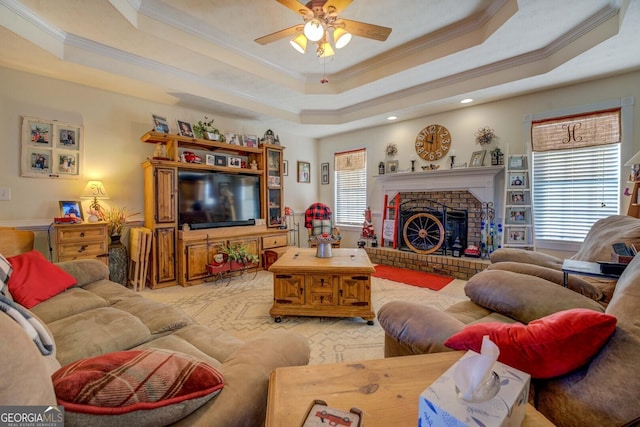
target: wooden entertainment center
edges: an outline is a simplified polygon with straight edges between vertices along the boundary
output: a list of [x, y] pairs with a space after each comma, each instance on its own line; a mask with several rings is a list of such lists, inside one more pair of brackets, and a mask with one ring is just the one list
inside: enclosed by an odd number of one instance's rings
[[[167, 158], [159, 159], [149, 159], [142, 164], [144, 176], [144, 225], [153, 231], [153, 239], [149, 268], [148, 285], [153, 289], [178, 285], [188, 286], [204, 282], [211, 277], [205, 268], [223, 245], [246, 244], [250, 251], [261, 258], [265, 250], [281, 250], [288, 245], [288, 230], [281, 229], [283, 214], [283, 147], [275, 144], [261, 144], [257, 148], [149, 131], [141, 137], [142, 142], [163, 145]], [[265, 224], [210, 228], [195, 230], [183, 229], [179, 223], [178, 174], [180, 170], [211, 171], [260, 177], [260, 205]], [[241, 167], [218, 166], [205, 160], [207, 154], [219, 156], [231, 156], [242, 159]], [[180, 148], [202, 152], [202, 163], [182, 162]]]

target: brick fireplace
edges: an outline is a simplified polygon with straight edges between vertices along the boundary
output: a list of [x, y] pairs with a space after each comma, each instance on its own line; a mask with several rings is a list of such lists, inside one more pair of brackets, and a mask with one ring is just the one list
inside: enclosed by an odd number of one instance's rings
[[[466, 234], [462, 240], [463, 246], [481, 243], [481, 217], [483, 204], [490, 203], [497, 212], [502, 212], [503, 166], [481, 167], [379, 175], [376, 181], [381, 185], [383, 193], [390, 201], [400, 194], [400, 207], [407, 206], [420, 210], [422, 205], [428, 210], [435, 206], [444, 206], [446, 210], [455, 216], [466, 215]], [[396, 250], [385, 245], [378, 248], [366, 248], [372, 262], [449, 275], [463, 280], [486, 268], [487, 260], [471, 258], [451, 258], [450, 247], [456, 232], [444, 224], [446, 236], [440, 251], [429, 254], [415, 253], [405, 245], [403, 250]], [[398, 247], [401, 248], [402, 230], [398, 234]]]

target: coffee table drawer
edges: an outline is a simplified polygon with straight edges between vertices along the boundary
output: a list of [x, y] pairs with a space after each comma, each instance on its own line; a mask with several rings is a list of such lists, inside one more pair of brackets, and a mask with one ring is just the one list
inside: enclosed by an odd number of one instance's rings
[[323, 305], [330, 306], [334, 305], [334, 298], [332, 292], [316, 292], [310, 294], [309, 303], [312, 305]]
[[311, 292], [318, 292], [318, 291], [322, 292], [329, 291], [333, 289], [333, 275], [308, 275], [308, 285]]

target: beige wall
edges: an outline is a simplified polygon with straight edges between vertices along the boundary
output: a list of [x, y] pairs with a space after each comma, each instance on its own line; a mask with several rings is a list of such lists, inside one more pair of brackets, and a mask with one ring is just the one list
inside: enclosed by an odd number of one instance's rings
[[[457, 163], [469, 162], [472, 152], [482, 149], [492, 150], [497, 143], [481, 147], [475, 143], [475, 132], [486, 125], [493, 128], [498, 138], [497, 145], [513, 153], [525, 153], [528, 134], [523, 123], [525, 116], [567, 110], [631, 97], [637, 99], [633, 109], [634, 127], [623, 129], [628, 140], [634, 142], [622, 147], [622, 164], [640, 149], [640, 110], [636, 107], [640, 95], [640, 71], [624, 75], [517, 97], [501, 101], [466, 107], [453, 111], [330, 137], [320, 140], [317, 162], [331, 162], [334, 152], [363, 147], [367, 148], [367, 165], [369, 173], [368, 188], [368, 200], [373, 213], [376, 232], [380, 234], [381, 228], [383, 197], [381, 188], [374, 177], [378, 172], [378, 163], [385, 158], [385, 148], [388, 143], [395, 143], [398, 147], [399, 170], [409, 169], [411, 158], [418, 159], [414, 147], [415, 137], [421, 129], [430, 124], [436, 123], [446, 126], [452, 135], [451, 149], [455, 154]], [[361, 227], [343, 228], [347, 245], [356, 245]], [[333, 181], [331, 186], [320, 186], [319, 198], [333, 204]], [[449, 168], [449, 157], [434, 161], [445, 169]], [[621, 193], [627, 185], [626, 178], [627, 168], [623, 168]], [[628, 198], [621, 195], [622, 206], [621, 212], [626, 213]], [[416, 160], [416, 170], [429, 163], [423, 160]], [[484, 165], [490, 164], [488, 153]]]
[[[143, 212], [143, 176], [140, 164], [153, 155], [154, 145], [141, 143], [140, 136], [152, 128], [151, 113], [166, 116], [175, 131], [175, 120], [179, 119], [194, 123], [203, 118], [206, 113], [169, 105], [164, 105], [71, 83], [0, 68], [2, 87], [0, 94], [0, 127], [2, 131], [0, 163], [0, 187], [10, 187], [12, 195], [11, 201], [0, 201], [0, 225], [23, 226], [46, 226], [59, 214], [59, 200], [78, 200], [87, 179], [102, 179], [111, 198], [103, 204], [129, 208], [133, 212]], [[84, 125], [84, 177], [74, 180], [28, 178], [20, 176], [21, 115]], [[297, 184], [295, 171], [297, 160], [313, 161], [315, 142], [312, 138], [291, 135], [279, 129], [273, 129], [285, 147], [284, 158], [289, 161], [289, 176], [285, 178], [285, 201], [299, 207], [309, 205], [316, 197], [316, 184]], [[215, 125], [221, 130], [262, 136], [267, 129], [260, 121], [238, 121], [215, 116]]]

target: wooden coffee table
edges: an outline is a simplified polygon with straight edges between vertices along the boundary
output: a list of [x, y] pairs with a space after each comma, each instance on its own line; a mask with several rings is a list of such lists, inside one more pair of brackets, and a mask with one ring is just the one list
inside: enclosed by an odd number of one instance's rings
[[317, 258], [315, 248], [290, 248], [268, 268], [274, 275], [274, 302], [269, 314], [278, 322], [286, 315], [332, 317], [360, 317], [372, 324], [375, 317], [371, 302], [371, 275], [375, 270], [364, 249], [332, 248], [333, 258]]
[[[446, 352], [430, 354], [319, 365], [277, 368], [271, 375], [269, 386], [266, 427], [300, 426], [311, 402], [315, 399], [324, 400], [329, 406], [348, 411], [353, 406], [363, 411], [363, 425], [367, 427], [382, 426], [416, 426], [418, 418], [419, 395], [461, 357], [465, 352]], [[528, 405], [523, 427], [554, 426], [531, 405]]]

